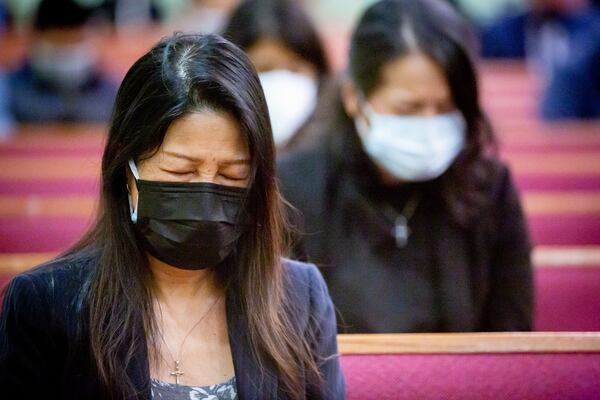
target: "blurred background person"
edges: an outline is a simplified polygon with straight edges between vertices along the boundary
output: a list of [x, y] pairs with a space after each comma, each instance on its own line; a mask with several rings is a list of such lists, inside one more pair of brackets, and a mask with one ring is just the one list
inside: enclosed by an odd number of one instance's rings
[[4, 71], [0, 70], [0, 138], [8, 135], [12, 132], [13, 126], [14, 121], [9, 111], [9, 107], [8, 103], [9, 97], [9, 93], [8, 82], [6, 74]]
[[[554, 70], [546, 88], [542, 104], [542, 113], [545, 119], [550, 120], [581, 119], [600, 119], [600, 32], [595, 34], [581, 39], [585, 45], [580, 44], [575, 46], [579, 51]], [[598, 30], [600, 31], [600, 25], [599, 21]]]
[[[158, 20], [163, 16], [163, 12], [176, 6], [181, 0], [74, 0], [74, 3], [94, 11], [96, 13], [104, 16], [117, 26], [134, 25], [146, 24]], [[42, 0], [5, 0], [9, 13], [12, 17], [13, 27], [20, 28], [26, 27], [32, 23], [34, 19], [38, 8]], [[61, 4], [57, 1], [56, 6]]]
[[176, 16], [172, 18], [171, 25], [174, 30], [188, 32], [211, 33], [220, 33], [226, 25], [232, 12], [239, 4], [241, 0], [189, 0], [181, 7]]
[[534, 0], [526, 11], [506, 16], [483, 27], [481, 31], [482, 55], [487, 58], [527, 58], [533, 73], [541, 75], [543, 84], [540, 111], [543, 118], [547, 120], [600, 118], [600, 65], [598, 61], [600, 45], [600, 0]]
[[96, 2], [98, 6], [109, 18], [117, 28], [131, 26], [143, 26], [160, 20], [162, 16], [153, 0], [101, 0]]
[[258, 72], [266, 97], [273, 130], [274, 139], [280, 154], [300, 146], [309, 141], [307, 127], [317, 107], [320, 91], [325, 85], [330, 69], [323, 45], [314, 26], [299, 3], [291, 0], [250, 0], [244, 2], [234, 11], [224, 32], [224, 36], [245, 50]]
[[565, 1], [556, 0], [552, 1], [547, 0], [547, 15], [541, 14], [538, 35], [533, 34], [532, 52], [534, 60], [541, 69], [546, 81], [542, 98], [541, 114], [545, 120], [581, 119], [600, 119], [600, 0], [582, 0], [573, 3], [579, 7], [568, 8], [564, 5]]
[[311, 149], [289, 155], [280, 162], [279, 171], [284, 195], [302, 214], [302, 237], [296, 252], [321, 266], [335, 304], [341, 314], [341, 332], [518, 331], [532, 329], [532, 275], [528, 234], [517, 193], [508, 168], [493, 156], [494, 135], [480, 106], [477, 79], [473, 63], [474, 44], [468, 23], [445, 2], [433, 0], [384, 0], [368, 8], [352, 34], [347, 78], [329, 114], [331, 118], [323, 142]]
[[10, 73], [8, 78], [10, 94], [9, 109], [16, 121], [23, 122], [65, 121], [78, 122], [103, 122], [109, 119], [117, 89], [117, 83], [108, 78], [100, 69], [100, 58], [97, 40], [98, 31], [95, 27], [92, 9], [81, 6], [72, 0], [41, 0], [34, 22], [31, 46], [25, 61], [19, 69]]
[[5, 30], [8, 23], [8, 20], [7, 22], [8, 17], [6, 11], [5, 6], [2, 1], [1, 3], [0, 1], [0, 32], [4, 31]]
[[446, 0], [455, 6], [477, 26], [483, 26], [509, 14], [515, 14], [523, 11], [529, 8], [530, 4], [530, 0], [489, 0], [485, 1], [477, 0]]

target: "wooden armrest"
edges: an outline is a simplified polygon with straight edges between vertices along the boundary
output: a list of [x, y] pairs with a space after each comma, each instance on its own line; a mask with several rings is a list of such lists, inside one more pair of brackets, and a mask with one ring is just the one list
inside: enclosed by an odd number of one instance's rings
[[424, 334], [342, 334], [338, 335], [339, 353], [344, 354], [368, 354], [429, 353], [433, 354], [456, 353], [529, 353], [600, 352], [600, 332], [549, 333], [545, 332], [512, 332], [508, 333], [446, 333]]

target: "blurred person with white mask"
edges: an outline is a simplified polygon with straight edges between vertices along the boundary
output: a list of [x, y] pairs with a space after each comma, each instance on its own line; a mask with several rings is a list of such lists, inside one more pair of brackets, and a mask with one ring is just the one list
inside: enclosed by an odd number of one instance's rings
[[249, 0], [243, 2], [233, 13], [223, 35], [245, 50], [257, 70], [266, 98], [272, 125], [274, 138], [279, 155], [298, 147], [302, 147], [312, 139], [306, 135], [308, 126], [316, 110], [320, 92], [326, 81], [330, 70], [324, 49], [316, 30], [306, 13], [298, 3], [290, 0]]
[[382, 0], [369, 7], [354, 30], [350, 46], [348, 74], [330, 108], [322, 142], [312, 148], [286, 155], [279, 163], [278, 171], [284, 197], [299, 211], [298, 229], [304, 234], [299, 238], [296, 255], [318, 264], [328, 284], [334, 304], [341, 314], [339, 331], [350, 333], [496, 331], [518, 331], [532, 329], [532, 279], [529, 238], [518, 195], [507, 167], [494, 156], [494, 135], [480, 105], [473, 52], [476, 48], [469, 24], [450, 5], [440, 0]]
[[[172, 14], [167, 25], [171, 29], [177, 31], [208, 34], [213, 33], [220, 33], [226, 25], [232, 12], [239, 4], [241, 0], [160, 0], [167, 5], [162, 7], [165, 11], [170, 10]], [[168, 3], [175, 3], [179, 5], [178, 7], [171, 6], [167, 7]]]
[[10, 95], [9, 109], [17, 122], [106, 122], [110, 117], [118, 85], [100, 70], [100, 54], [98, 39], [99, 31], [94, 24], [95, 8], [87, 8], [72, 0], [42, 0], [34, 18], [32, 38], [29, 52], [20, 68], [10, 73], [8, 79]]

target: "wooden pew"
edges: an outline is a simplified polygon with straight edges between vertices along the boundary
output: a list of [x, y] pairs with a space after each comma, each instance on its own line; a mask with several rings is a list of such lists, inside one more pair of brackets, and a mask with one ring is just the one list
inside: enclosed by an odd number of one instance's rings
[[[97, 179], [100, 171], [100, 154], [52, 155], [3, 155], [0, 159], [0, 180], [33, 178], [43, 180], [74, 179]], [[504, 154], [502, 158], [510, 165], [516, 175], [524, 174], [549, 177], [556, 176], [572, 176], [583, 175], [600, 179], [600, 150], [595, 151], [576, 151], [568, 152], [564, 151], [540, 154], [536, 152]]]
[[536, 331], [600, 331], [600, 265], [600, 246], [571, 247], [567, 246], [538, 246], [533, 253], [533, 262], [536, 266], [534, 277], [535, 289], [535, 315], [534, 326]]
[[[77, 240], [90, 224], [97, 206], [99, 187], [98, 183], [94, 181], [80, 187], [75, 183], [68, 184], [62, 181], [55, 182], [51, 181], [34, 180], [31, 184], [37, 191], [33, 194], [7, 194], [1, 188], [24, 189], [24, 180], [18, 180], [12, 187], [5, 183], [0, 186], [0, 252], [40, 252], [64, 249]], [[600, 245], [600, 190], [562, 191], [547, 191], [523, 191], [521, 195], [533, 240], [536, 245]], [[60, 170], [67, 173], [85, 173], [85, 167], [78, 168], [74, 170], [68, 169]], [[71, 188], [75, 193], [70, 192]]]
[[[64, 216], [89, 217], [96, 211], [97, 195], [74, 195], [62, 194], [54, 195], [0, 194], [0, 217], [9, 217]], [[533, 191], [522, 194], [523, 208], [528, 215], [600, 215], [600, 191]]]
[[471, 333], [465, 334], [454, 333], [450, 334], [396, 334], [338, 335], [339, 352], [347, 386], [348, 400], [371, 399], [385, 400], [408, 399], [459, 399], [463, 400], [496, 399], [527, 400], [539, 399], [586, 400], [598, 399], [600, 395], [600, 333]]
[[[571, 247], [553, 246], [535, 248], [533, 254], [535, 294], [534, 328], [539, 331], [600, 331], [600, 262], [600, 246]], [[54, 252], [45, 253], [0, 253], [0, 287], [7, 283], [11, 277], [56, 256]]]

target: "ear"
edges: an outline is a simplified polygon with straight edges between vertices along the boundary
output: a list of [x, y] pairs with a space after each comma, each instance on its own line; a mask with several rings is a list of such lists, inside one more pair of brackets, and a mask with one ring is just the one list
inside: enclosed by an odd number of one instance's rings
[[356, 117], [360, 114], [359, 97], [359, 93], [357, 88], [354, 82], [349, 79], [345, 79], [342, 83], [341, 88], [341, 97], [344, 108], [348, 116], [352, 118]]

